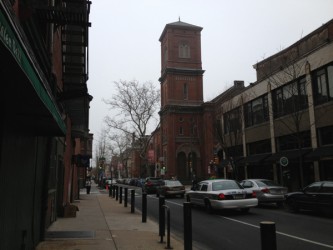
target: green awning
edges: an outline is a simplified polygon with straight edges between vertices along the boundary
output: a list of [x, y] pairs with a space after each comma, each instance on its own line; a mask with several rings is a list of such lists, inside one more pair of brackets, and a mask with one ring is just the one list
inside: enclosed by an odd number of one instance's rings
[[61, 115], [51, 95], [44, 86], [42, 79], [37, 70], [33, 64], [17, 31], [16, 32], [17, 28], [13, 24], [9, 22], [10, 18], [7, 19], [5, 15], [9, 16], [6, 11], [1, 2], [0, 21], [0, 40], [12, 55], [17, 63], [29, 80], [34, 90], [53, 118], [64, 135], [66, 132], [66, 127], [64, 122], [61, 117]]

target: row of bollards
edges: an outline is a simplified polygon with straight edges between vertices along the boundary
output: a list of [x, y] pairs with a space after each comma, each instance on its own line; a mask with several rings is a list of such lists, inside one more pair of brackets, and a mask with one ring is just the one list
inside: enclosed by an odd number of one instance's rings
[[[109, 197], [115, 198], [121, 205], [122, 203], [123, 192], [123, 188], [122, 186], [114, 185], [110, 185], [109, 190]], [[133, 189], [131, 189], [131, 203], [130, 201], [131, 207], [131, 213], [134, 213], [135, 209], [135, 190]], [[128, 203], [128, 189], [126, 186], [124, 189], [124, 207], [127, 207]]]
[[[165, 228], [167, 225], [167, 244], [166, 249], [172, 249], [170, 242], [170, 209], [165, 203], [165, 197], [160, 195], [159, 200], [159, 229], [160, 243], [164, 243], [163, 238], [165, 235]], [[277, 250], [276, 237], [276, 232], [275, 223], [270, 221], [264, 221], [260, 223], [261, 250]], [[192, 250], [192, 221], [191, 202], [183, 202], [183, 212], [184, 234], [184, 250]], [[115, 198], [121, 205], [122, 201], [122, 197], [123, 187], [116, 185], [111, 185], [109, 189], [109, 196]], [[147, 220], [147, 193], [143, 192], [142, 195], [142, 221], [144, 224]], [[131, 213], [134, 213], [135, 209], [135, 191], [133, 188], [131, 191]], [[124, 188], [124, 206], [127, 207], [128, 197], [128, 188]], [[165, 220], [165, 216], [167, 216], [167, 220]]]
[[[276, 232], [275, 223], [270, 221], [264, 221], [260, 223], [261, 245], [261, 250], [275, 250], [277, 249], [276, 238]], [[183, 208], [184, 230], [184, 250], [192, 250], [192, 219], [191, 206], [190, 202], [184, 202], [183, 204]]]

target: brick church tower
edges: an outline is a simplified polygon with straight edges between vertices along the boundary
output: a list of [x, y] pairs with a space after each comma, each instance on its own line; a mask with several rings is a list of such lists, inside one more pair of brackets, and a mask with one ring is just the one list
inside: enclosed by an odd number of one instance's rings
[[163, 164], [166, 169], [166, 176], [170, 177], [175, 176], [181, 180], [188, 180], [192, 179], [193, 175], [202, 175], [204, 162], [202, 155], [203, 141], [199, 140], [203, 137], [202, 121], [203, 117], [203, 74], [201, 58], [201, 33], [202, 27], [196, 26], [180, 21], [172, 23], [166, 25], [160, 37], [161, 47], [161, 76], [159, 80], [161, 87], [161, 109], [160, 113], [161, 125], [161, 144]]

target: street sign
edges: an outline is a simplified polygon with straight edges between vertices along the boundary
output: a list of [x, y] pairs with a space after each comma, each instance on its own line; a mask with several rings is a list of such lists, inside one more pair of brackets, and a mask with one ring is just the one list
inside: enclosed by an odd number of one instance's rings
[[280, 161], [280, 165], [283, 166], [287, 166], [289, 162], [287, 157], [281, 157], [279, 163]]

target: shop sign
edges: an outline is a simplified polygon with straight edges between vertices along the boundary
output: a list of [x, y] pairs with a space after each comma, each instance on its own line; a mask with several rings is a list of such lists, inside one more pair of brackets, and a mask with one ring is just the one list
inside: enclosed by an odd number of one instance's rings
[[0, 11], [0, 39], [2, 42], [10, 51], [14, 56], [16, 60], [19, 64], [22, 64], [22, 55], [23, 53], [21, 48], [12, 30], [8, 24], [3, 14]]

